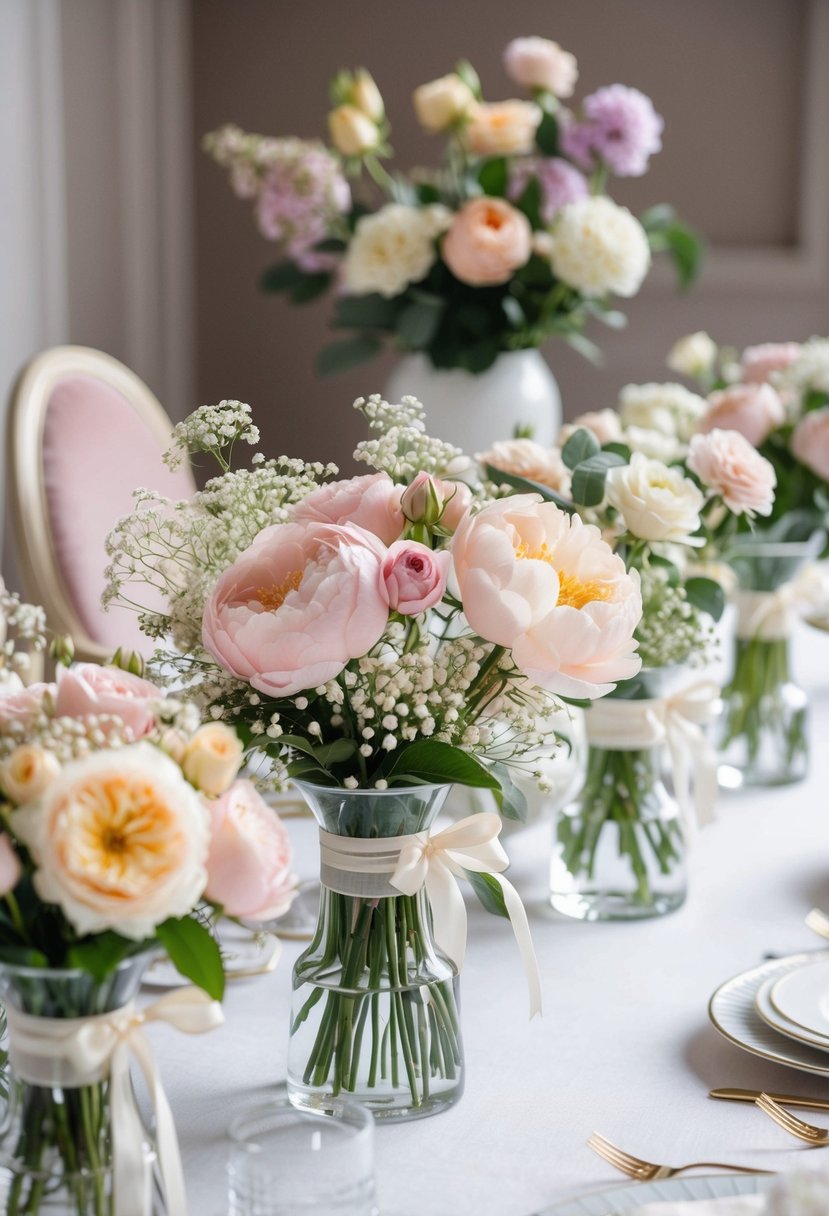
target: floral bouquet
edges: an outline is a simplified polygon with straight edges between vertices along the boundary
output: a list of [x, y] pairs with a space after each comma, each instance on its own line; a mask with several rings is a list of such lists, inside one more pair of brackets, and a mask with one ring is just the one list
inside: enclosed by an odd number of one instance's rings
[[[203, 725], [193, 704], [167, 696], [135, 672], [91, 664], [59, 669], [57, 683], [15, 687], [11, 680], [0, 698], [0, 790], [4, 827], [0, 840], [0, 985], [8, 1021], [12, 1097], [0, 1127], [0, 1194], [8, 1216], [51, 1210], [56, 1197], [77, 1216], [151, 1211], [152, 1161], [131, 1090], [129, 1056], [139, 1061], [155, 1105], [158, 1161], [168, 1212], [187, 1210], [175, 1132], [142, 1023], [165, 1021], [190, 1034], [220, 1025], [224, 975], [221, 955], [207, 917], [224, 909], [246, 915], [287, 907], [294, 887], [283, 827], [244, 782], [233, 784], [243, 752], [235, 730], [220, 722]], [[132, 1005], [146, 964], [161, 949], [196, 987], [180, 990], [137, 1012]], [[36, 649], [44, 644], [42, 613], [5, 594], [2, 607]]]
[[640, 581], [594, 527], [533, 492], [505, 498], [457, 479], [469, 462], [456, 448], [425, 435], [420, 404], [410, 397], [397, 406], [373, 397], [355, 403], [373, 432], [354, 454], [374, 472], [340, 481], [332, 467], [254, 455], [252, 470], [229, 468], [231, 447], [259, 439], [247, 406], [232, 401], [201, 409], [176, 429], [172, 461], [186, 451], [213, 452], [224, 472], [187, 503], [170, 503], [141, 491], [135, 512], [112, 533], [109, 598], [135, 603], [142, 579], [165, 593], [168, 610], [140, 617], [148, 634], [174, 640], [176, 650], [164, 657], [211, 717], [240, 731], [251, 754], [268, 760], [274, 779], [292, 778], [319, 819], [323, 897], [316, 936], [294, 969], [295, 998], [287, 1082], [295, 1101], [312, 1103], [323, 1093], [355, 1093], [381, 1116], [412, 1117], [446, 1107], [461, 1094], [463, 1067], [454, 983], [463, 957], [466, 913], [455, 879], [467, 877], [488, 910], [510, 915], [530, 979], [532, 1013], [540, 1007], [534, 958], [521, 902], [501, 873], [506, 866], [496, 813], [476, 815], [434, 836], [429, 830], [451, 783], [493, 791], [504, 816], [521, 815], [525, 801], [512, 777], [538, 768], [538, 754], [556, 747], [555, 721], [561, 698], [590, 701], [639, 672], [634, 633], [641, 614]]
[[[638, 917], [669, 911], [685, 899], [684, 845], [694, 806], [702, 823], [712, 814], [716, 788], [716, 764], [700, 728], [716, 713], [718, 690], [709, 680], [682, 687], [682, 667], [702, 661], [725, 601], [721, 583], [695, 570], [687, 555], [706, 549], [712, 555], [729, 524], [772, 511], [774, 469], [740, 434], [717, 430], [682, 441], [693, 430], [694, 395], [678, 386], [644, 385], [625, 389], [621, 414], [608, 410], [583, 416], [562, 430], [561, 446], [546, 450], [528, 439], [502, 442], [478, 458], [491, 481], [517, 488], [535, 487], [541, 494], [597, 524], [615, 552], [640, 579], [643, 613], [636, 630], [642, 670], [586, 714], [588, 748], [587, 777], [579, 797], [558, 817], [552, 871], [552, 906], [579, 919]], [[670, 753], [676, 799], [669, 798], [661, 780], [661, 751], [664, 744]]]
[[[283, 259], [264, 274], [263, 287], [302, 303], [335, 289], [334, 328], [351, 333], [321, 351], [317, 368], [326, 375], [373, 357], [390, 338], [401, 350], [424, 353], [435, 367], [480, 373], [491, 367], [500, 352], [535, 348], [556, 334], [593, 358], [598, 350], [582, 333], [591, 316], [615, 327], [625, 322], [610, 298], [635, 296], [649, 268], [652, 250], [670, 250], [685, 286], [693, 279], [700, 255], [695, 237], [664, 204], [652, 208], [639, 220], [605, 193], [609, 177], [641, 176], [660, 147], [663, 121], [645, 94], [617, 83], [586, 97], [579, 113], [566, 107], [578, 75], [575, 58], [552, 41], [534, 37], [514, 39], [503, 53], [507, 73], [530, 97], [487, 103], [475, 70], [464, 60], [450, 74], [414, 90], [414, 108], [423, 127], [447, 141], [441, 167], [391, 175], [384, 166], [390, 130], [381, 93], [367, 71], [341, 72], [333, 80], [329, 132], [332, 145], [249, 134], [227, 125], [205, 138], [205, 148], [229, 174], [235, 193], [254, 202], [259, 231], [276, 244]], [[357, 201], [347, 179], [358, 185], [364, 171], [376, 189]]]

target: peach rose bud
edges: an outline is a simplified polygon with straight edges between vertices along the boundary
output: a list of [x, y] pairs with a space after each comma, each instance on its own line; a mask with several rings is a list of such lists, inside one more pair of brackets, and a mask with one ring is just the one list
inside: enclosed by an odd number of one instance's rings
[[577, 59], [554, 41], [535, 36], [512, 39], [504, 51], [504, 65], [509, 76], [517, 83], [527, 88], [545, 90], [560, 98], [566, 98], [572, 95], [578, 76]]
[[504, 200], [485, 197], [469, 201], [458, 211], [443, 243], [442, 256], [452, 273], [461, 281], [474, 286], [501, 284], [508, 281], [516, 269], [527, 263], [531, 253], [532, 229], [525, 215]]
[[391, 546], [383, 565], [383, 577], [391, 608], [404, 615], [413, 616], [420, 614], [436, 604], [441, 600], [445, 591], [451, 555], [447, 550], [436, 552], [424, 545], [414, 541], [398, 541]]
[[242, 745], [235, 731], [224, 723], [217, 722], [204, 725], [197, 730], [185, 748], [181, 763], [182, 769], [187, 780], [200, 791], [210, 797], [219, 796], [227, 790], [236, 776], [241, 765], [243, 753]]
[[382, 96], [378, 87], [370, 73], [363, 68], [357, 70], [352, 87], [350, 99], [352, 104], [376, 124], [381, 123], [385, 115], [385, 108]]
[[19, 805], [37, 799], [60, 773], [60, 765], [54, 754], [38, 746], [25, 744], [16, 748], [5, 761], [0, 772], [0, 779], [4, 791], [11, 800]]
[[418, 87], [413, 94], [413, 104], [418, 121], [427, 130], [434, 133], [439, 133], [454, 127], [476, 107], [476, 99], [471, 89], [457, 74], [452, 73]]
[[0, 897], [4, 897], [14, 890], [22, 875], [22, 866], [9, 835], [3, 832], [0, 836]]
[[353, 105], [342, 105], [330, 112], [328, 118], [329, 134], [336, 149], [345, 156], [361, 156], [377, 147], [380, 139], [379, 128], [362, 110]]

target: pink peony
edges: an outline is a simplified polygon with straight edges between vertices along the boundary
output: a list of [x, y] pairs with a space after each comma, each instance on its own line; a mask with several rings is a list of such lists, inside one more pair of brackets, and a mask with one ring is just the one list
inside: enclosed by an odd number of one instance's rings
[[395, 484], [385, 472], [377, 473], [328, 483], [310, 494], [295, 507], [294, 516], [296, 522], [311, 522], [355, 525], [377, 536], [386, 546], [401, 536], [405, 526], [405, 519], [400, 504], [402, 487]]
[[475, 286], [500, 284], [508, 281], [516, 269], [528, 262], [531, 252], [532, 229], [526, 217], [503, 199], [484, 197], [466, 202], [456, 214], [443, 244], [442, 256], [450, 270], [460, 281]]
[[205, 607], [202, 632], [205, 647], [221, 665], [268, 696], [285, 697], [322, 684], [338, 675], [351, 659], [364, 656], [380, 639], [388, 619], [388, 600], [381, 572], [387, 549], [373, 534], [358, 526], [295, 522], [267, 527], [220, 577]]
[[285, 913], [296, 895], [297, 877], [291, 871], [292, 851], [287, 832], [277, 813], [264, 801], [250, 780], [237, 780], [222, 797], [207, 803], [211, 818], [211, 838], [207, 861], [208, 880], [205, 894], [208, 899], [222, 906], [226, 915], [260, 921], [270, 920]]
[[432, 607], [442, 599], [445, 590], [451, 556], [447, 550], [435, 552], [419, 542], [403, 540], [394, 543], [389, 549], [383, 565], [383, 576], [390, 607], [403, 615], [414, 616]]
[[465, 614], [471, 628], [485, 640], [511, 649], [515, 664], [536, 684], [556, 694], [592, 699], [611, 691], [617, 681], [631, 678], [641, 668], [633, 634], [643, 613], [638, 573], [626, 571], [622, 560], [601, 537], [598, 529], [531, 494], [497, 500], [465, 520], [453, 539], [452, 554]]
[[560, 208], [568, 203], [577, 202], [589, 197], [590, 191], [587, 178], [576, 168], [565, 159], [533, 157], [516, 162], [511, 171], [509, 182], [509, 198], [518, 200], [532, 177], [537, 179], [541, 189], [541, 217], [547, 225], [551, 224]]
[[745, 348], [741, 358], [741, 372], [743, 381], [750, 383], [763, 383], [768, 381], [771, 374], [786, 369], [800, 356], [802, 349], [800, 344], [793, 342], [784, 343], [767, 343]]
[[22, 868], [20, 860], [13, 846], [11, 839], [6, 832], [0, 834], [0, 898], [4, 897], [14, 889], [22, 876]]
[[578, 76], [577, 61], [571, 53], [564, 50], [554, 41], [535, 36], [512, 39], [505, 49], [503, 57], [507, 73], [517, 83], [527, 88], [545, 90], [560, 98], [566, 98], [572, 95]]
[[78, 663], [70, 669], [63, 669], [58, 676], [55, 713], [59, 717], [82, 718], [89, 716], [112, 715], [119, 718], [135, 740], [149, 733], [157, 722], [151, 705], [165, 696], [158, 687], [146, 680], [117, 668], [88, 663]]
[[660, 151], [664, 120], [656, 112], [650, 99], [637, 89], [617, 84], [601, 88], [586, 98], [583, 105], [584, 121], [562, 126], [562, 146], [565, 153], [585, 170], [593, 169], [596, 157], [618, 176], [640, 176], [647, 171], [650, 156]]
[[14, 723], [20, 723], [27, 727], [34, 722], [43, 708], [45, 698], [53, 699], [56, 692], [56, 684], [39, 682], [7, 695], [0, 695], [0, 733]]
[[808, 412], [800, 421], [792, 434], [791, 449], [795, 457], [825, 481], [829, 481], [829, 406]]
[[770, 462], [760, 455], [748, 440], [739, 432], [715, 429], [708, 433], [695, 435], [691, 440], [688, 458], [688, 467], [698, 475], [703, 484], [721, 496], [726, 505], [734, 514], [759, 515], [766, 516], [771, 513], [776, 482], [776, 474]]
[[699, 430], [704, 433], [717, 429], [737, 431], [756, 447], [760, 446], [772, 430], [782, 425], [785, 419], [784, 406], [777, 392], [769, 384], [741, 384], [709, 394], [708, 409], [699, 423]]

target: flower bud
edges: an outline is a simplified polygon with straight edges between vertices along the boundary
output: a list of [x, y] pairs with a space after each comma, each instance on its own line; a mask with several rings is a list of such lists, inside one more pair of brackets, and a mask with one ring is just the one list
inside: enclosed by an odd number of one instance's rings
[[413, 104], [419, 122], [426, 130], [437, 133], [447, 130], [456, 125], [473, 110], [476, 104], [476, 99], [470, 87], [455, 72], [420, 86], [413, 92]]
[[243, 748], [236, 732], [225, 723], [217, 722], [200, 727], [186, 746], [182, 760], [182, 769], [187, 780], [199, 790], [210, 797], [220, 796], [228, 789], [236, 776], [242, 761]]
[[73, 639], [68, 635], [57, 635], [53, 640], [50, 647], [50, 655], [57, 663], [68, 667], [72, 662], [74, 658], [75, 650]]
[[370, 73], [361, 68], [356, 71], [350, 94], [349, 101], [376, 124], [381, 123], [386, 114], [383, 99], [379, 89]]
[[40, 796], [58, 775], [60, 771], [60, 765], [54, 754], [38, 746], [25, 744], [16, 748], [5, 761], [0, 772], [0, 782], [6, 795], [18, 805], [32, 801]]
[[329, 131], [332, 142], [338, 151], [345, 156], [360, 156], [378, 147], [380, 140], [380, 133], [378, 127], [364, 112], [353, 105], [346, 104], [339, 106], [330, 112], [328, 118]]
[[435, 479], [425, 471], [421, 471], [403, 493], [400, 502], [404, 515], [410, 523], [421, 524], [431, 527], [439, 521], [444, 509], [444, 499]]
[[119, 669], [144, 679], [146, 667], [145, 661], [139, 653], [134, 651], [123, 651], [120, 646], [116, 651], [108, 665]]

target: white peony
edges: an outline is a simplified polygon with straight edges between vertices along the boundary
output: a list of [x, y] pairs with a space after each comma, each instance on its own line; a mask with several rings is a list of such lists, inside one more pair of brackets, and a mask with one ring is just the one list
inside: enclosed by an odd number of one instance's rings
[[452, 213], [440, 206], [419, 208], [393, 203], [359, 220], [343, 264], [344, 283], [349, 291], [358, 295], [378, 293], [386, 298], [392, 298], [401, 294], [409, 284], [423, 279], [436, 260], [435, 238], [448, 224]]
[[592, 197], [563, 206], [556, 217], [552, 266], [557, 278], [589, 296], [601, 296], [610, 292], [629, 298], [637, 293], [650, 266], [651, 256], [647, 237], [642, 226], [629, 210], [619, 206], [606, 197]]
[[718, 347], [711, 337], [705, 331], [698, 331], [680, 338], [672, 347], [667, 358], [667, 366], [673, 371], [689, 377], [705, 376], [712, 370], [717, 357]]
[[701, 538], [691, 538], [700, 526], [700, 512], [705, 500], [699, 488], [679, 470], [671, 468], [638, 452], [633, 454], [630, 465], [611, 467], [607, 479], [607, 500], [620, 514], [628, 531], [637, 538], [653, 541], [670, 541], [695, 545], [703, 543]]
[[620, 416], [624, 427], [639, 427], [658, 432], [686, 443], [697, 430], [699, 421], [708, 408], [708, 404], [702, 397], [675, 383], [649, 383], [645, 384], [629, 384], [622, 389], [620, 395]]
[[829, 392], [829, 339], [812, 338], [802, 346], [799, 357], [786, 369], [778, 373], [775, 382], [779, 390], [791, 390], [802, 393], [812, 390]]

